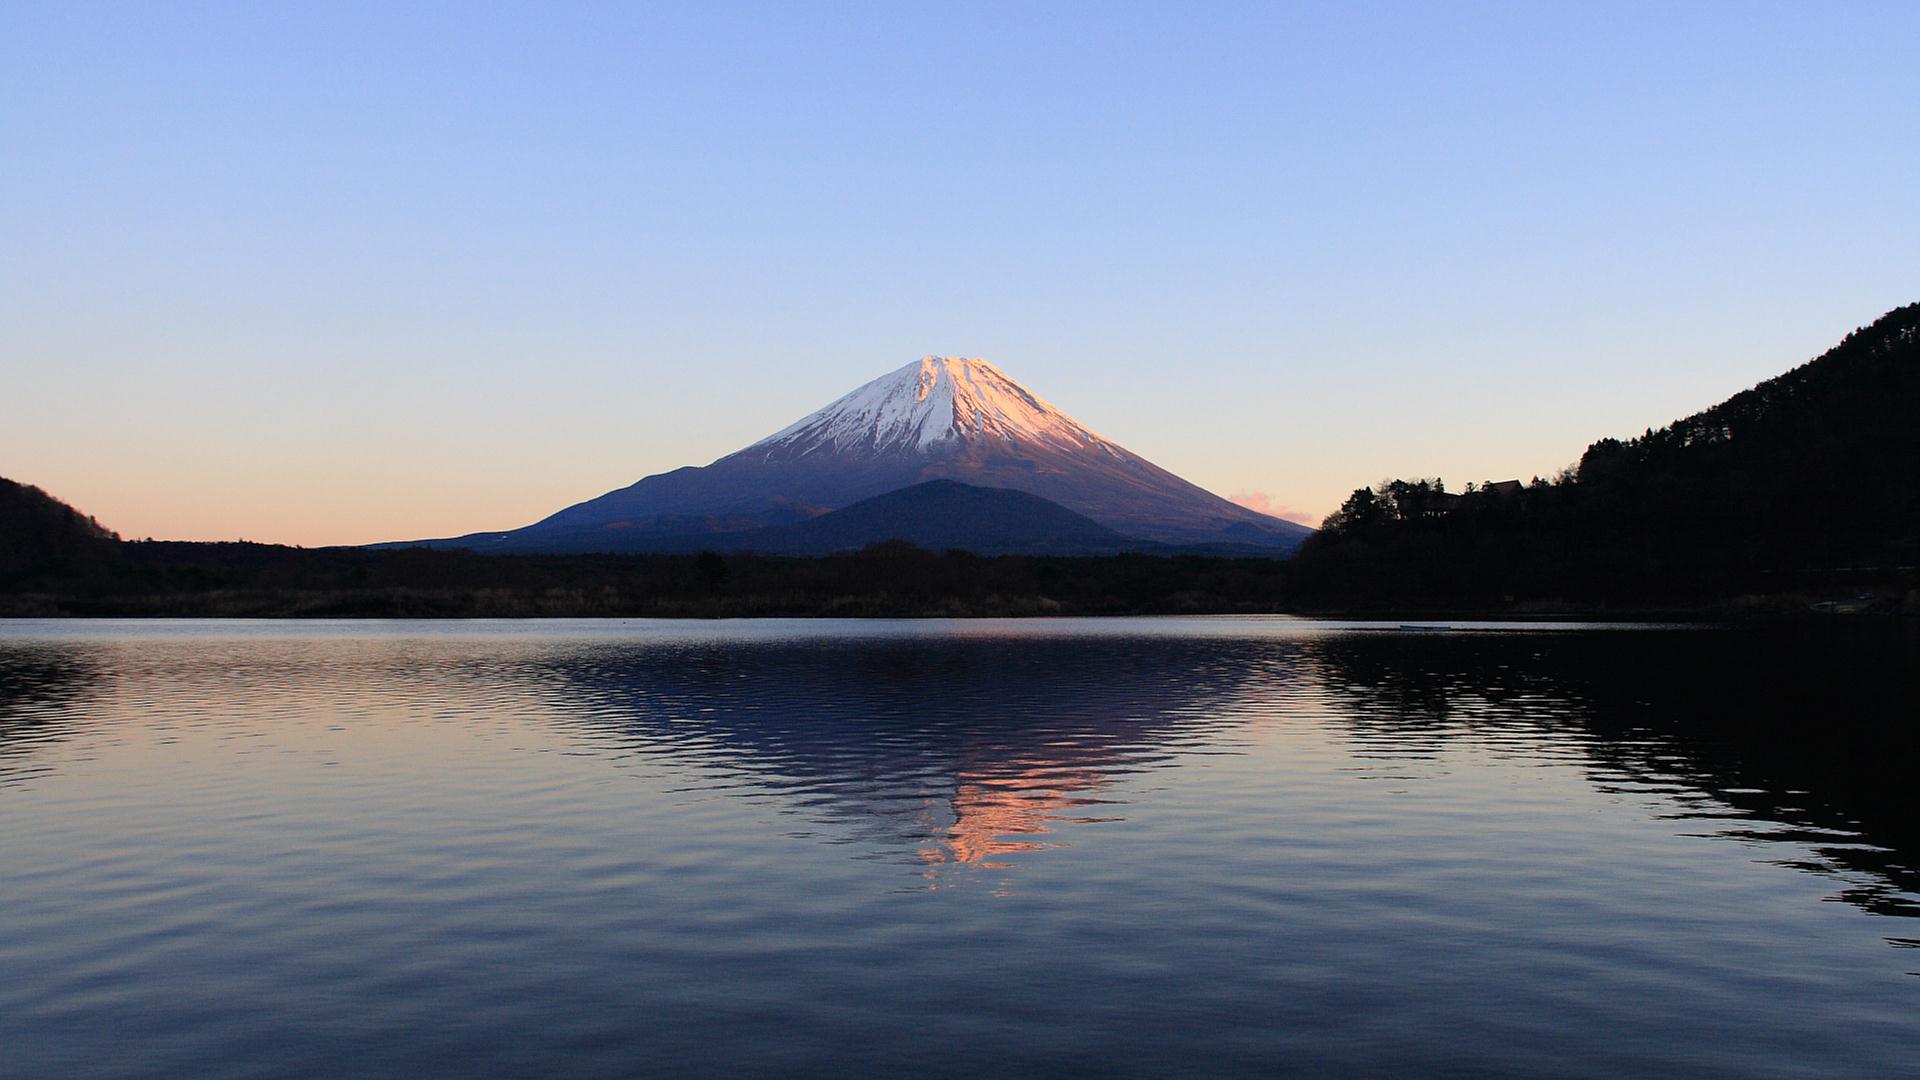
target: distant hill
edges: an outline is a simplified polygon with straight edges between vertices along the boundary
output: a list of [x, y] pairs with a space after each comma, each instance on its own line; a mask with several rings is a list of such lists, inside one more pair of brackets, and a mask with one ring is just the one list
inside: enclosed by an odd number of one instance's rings
[[0, 575], [17, 574], [79, 560], [96, 558], [111, 548], [118, 537], [94, 520], [37, 488], [0, 477]]
[[1303, 547], [1294, 567], [1297, 597], [1321, 606], [1496, 605], [1546, 598], [1603, 603], [1795, 591], [1845, 593], [1854, 588], [1905, 588], [1920, 557], [1920, 303], [1893, 310], [1816, 359], [1707, 409], [1636, 438], [1599, 440], [1562, 476], [1519, 487], [1448, 493], [1437, 480], [1398, 481], [1356, 491]]

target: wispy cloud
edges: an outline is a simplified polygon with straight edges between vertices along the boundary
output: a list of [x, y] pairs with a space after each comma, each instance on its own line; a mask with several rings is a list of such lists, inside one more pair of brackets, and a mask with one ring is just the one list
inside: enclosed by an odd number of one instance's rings
[[1318, 525], [1318, 518], [1306, 511], [1288, 507], [1280, 503], [1267, 493], [1256, 491], [1235, 493], [1229, 496], [1230, 501], [1257, 512], [1311, 526]]

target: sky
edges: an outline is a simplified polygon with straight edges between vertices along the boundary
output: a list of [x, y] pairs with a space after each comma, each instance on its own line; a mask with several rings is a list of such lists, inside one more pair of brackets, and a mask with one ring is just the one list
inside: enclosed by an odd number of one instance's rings
[[1525, 478], [1569, 466], [1592, 439], [1657, 427], [1812, 357], [1888, 309], [1920, 298], [1920, 4], [564, 4], [28, 4], [0, 3], [0, 475], [41, 486], [129, 537], [355, 543], [512, 528], [652, 473], [713, 460], [924, 354], [981, 356], [1105, 436], [1213, 491], [1311, 521], [1384, 477]]

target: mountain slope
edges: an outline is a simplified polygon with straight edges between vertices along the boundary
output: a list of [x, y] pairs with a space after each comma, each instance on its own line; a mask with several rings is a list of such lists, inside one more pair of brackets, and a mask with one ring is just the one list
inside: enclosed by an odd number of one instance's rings
[[681, 544], [726, 551], [749, 550], [765, 554], [813, 555], [856, 550], [877, 542], [904, 540], [931, 551], [961, 549], [984, 555], [1015, 554], [1107, 554], [1135, 550], [1146, 546], [1052, 502], [1024, 492], [981, 487], [937, 479], [880, 495], [801, 523], [730, 534], [680, 538]]
[[874, 542], [903, 539], [928, 550], [962, 549], [985, 555], [1009, 554], [1112, 553], [1139, 547], [1138, 543], [1057, 504], [1025, 492], [980, 487], [949, 480], [934, 480], [880, 495], [802, 523], [762, 530], [750, 549], [790, 554], [820, 554], [858, 549]]
[[432, 542], [492, 551], [577, 550], [583, 530], [600, 533], [597, 550], [634, 550], [655, 537], [790, 523], [936, 478], [1027, 492], [1065, 507], [1127, 537], [1174, 544], [1234, 542], [1288, 551], [1312, 530], [1236, 505], [1173, 475], [1093, 432], [982, 360], [928, 357], [874, 380], [780, 431], [705, 467], [688, 467], [653, 476], [564, 510], [523, 529]]

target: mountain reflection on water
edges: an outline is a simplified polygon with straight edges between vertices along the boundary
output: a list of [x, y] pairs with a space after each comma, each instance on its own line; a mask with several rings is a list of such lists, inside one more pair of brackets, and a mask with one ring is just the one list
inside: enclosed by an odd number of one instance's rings
[[615, 645], [553, 657], [541, 671], [567, 722], [593, 730], [598, 746], [710, 767], [715, 788], [779, 796], [793, 813], [852, 825], [854, 841], [882, 851], [905, 849], [923, 864], [964, 863], [1000, 868], [1002, 855], [1043, 849], [1056, 824], [1091, 821], [1117, 813], [1099, 793], [1117, 777], [1156, 768], [1183, 754], [1230, 748], [1236, 720], [1218, 709], [1254, 679], [1272, 691], [1292, 682], [1294, 670], [1218, 641], [1050, 638], [1020, 634], [949, 639], [782, 641], [745, 650], [726, 640], [638, 650]]
[[1912, 627], [1849, 623], [1778, 629], [1487, 627], [1446, 634], [1282, 619], [1143, 619], [928, 623], [19, 623], [0, 628], [0, 969], [0, 1075], [476, 1073], [1049, 1074], [1895, 1075], [1920, 1057], [1913, 956], [1920, 899], [1910, 788], [1920, 639]]

